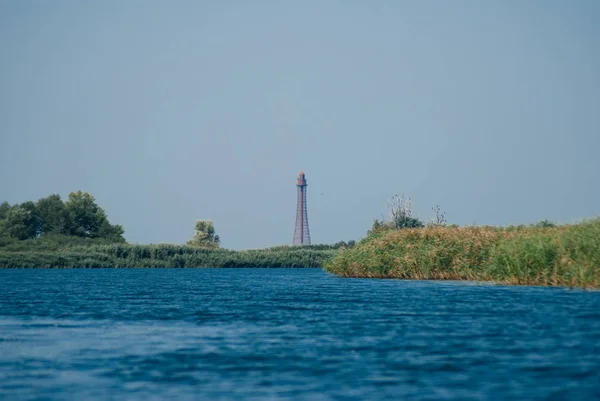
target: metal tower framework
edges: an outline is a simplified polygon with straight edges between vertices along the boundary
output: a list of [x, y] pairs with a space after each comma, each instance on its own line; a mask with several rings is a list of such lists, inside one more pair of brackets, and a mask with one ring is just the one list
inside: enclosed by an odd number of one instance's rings
[[300, 171], [297, 181], [297, 205], [296, 220], [293, 239], [293, 245], [310, 245], [310, 236], [307, 213], [306, 198], [306, 194], [307, 184], [304, 172]]

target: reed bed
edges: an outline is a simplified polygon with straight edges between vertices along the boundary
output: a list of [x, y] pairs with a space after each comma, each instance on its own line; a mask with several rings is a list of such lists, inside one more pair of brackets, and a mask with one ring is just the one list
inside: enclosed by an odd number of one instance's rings
[[188, 246], [168, 245], [131, 245], [123, 244], [101, 245], [64, 244], [58, 243], [33, 242], [29, 244], [18, 244], [0, 248], [0, 268], [96, 268], [173, 267], [179, 268], [196, 267], [283, 267], [297, 268], [302, 267], [310, 268], [322, 266], [325, 260], [335, 256], [337, 250], [318, 250], [296, 247], [274, 250], [266, 249], [239, 251], [220, 249], [201, 249]]
[[325, 263], [325, 270], [343, 277], [490, 281], [506, 284], [531, 285], [547, 285], [592, 288], [600, 288], [600, 218], [578, 224], [553, 227], [452, 227], [442, 226], [374, 232], [353, 248], [340, 251], [337, 256]]

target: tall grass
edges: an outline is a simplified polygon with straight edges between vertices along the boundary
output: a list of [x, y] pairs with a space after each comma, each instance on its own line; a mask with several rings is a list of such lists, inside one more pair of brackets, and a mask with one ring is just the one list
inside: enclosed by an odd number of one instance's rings
[[33, 240], [29, 243], [12, 243], [0, 248], [0, 268], [26, 268], [31, 267], [54, 268], [101, 267], [263, 267], [321, 267], [326, 259], [333, 258], [338, 251], [332, 250], [317, 250], [294, 247], [275, 250], [258, 250], [236, 251], [221, 249], [200, 249], [188, 246], [170, 245], [141, 245], [84, 243], [80, 242], [70, 243], [63, 238], [40, 240]]
[[341, 251], [336, 257], [325, 263], [326, 270], [343, 277], [374, 277], [381, 278], [459, 280], [479, 280], [510, 284], [553, 285], [592, 288], [600, 287], [600, 218], [579, 224], [554, 227], [537, 226], [500, 228], [492, 227], [432, 227], [376, 232], [370, 235], [353, 248]]

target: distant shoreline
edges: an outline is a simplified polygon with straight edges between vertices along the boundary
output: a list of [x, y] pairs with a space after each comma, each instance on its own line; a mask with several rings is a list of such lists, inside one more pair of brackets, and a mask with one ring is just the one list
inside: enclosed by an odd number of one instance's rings
[[73, 245], [47, 242], [51, 245], [37, 244], [34, 239], [28, 244], [15, 246], [17, 250], [0, 249], [0, 268], [219, 268], [223, 267], [292, 268], [307, 268], [322, 267], [325, 260], [333, 258], [338, 252], [333, 249], [314, 249], [299, 247], [280, 247], [257, 250], [236, 251], [223, 249], [205, 249], [182, 245], [137, 245], [121, 244], [95, 245]]

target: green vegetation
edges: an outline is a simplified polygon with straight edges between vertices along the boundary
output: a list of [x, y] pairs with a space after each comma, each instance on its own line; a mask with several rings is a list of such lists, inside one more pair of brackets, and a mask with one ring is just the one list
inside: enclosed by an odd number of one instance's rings
[[423, 227], [424, 225], [422, 221], [412, 215], [412, 203], [410, 198], [407, 198], [403, 195], [396, 194], [388, 202], [388, 211], [390, 220], [386, 223], [375, 220], [374, 225], [380, 227], [385, 226], [396, 229], [415, 228]]
[[195, 234], [193, 238], [189, 240], [187, 244], [194, 247], [206, 249], [214, 249], [219, 248], [220, 242], [220, 238], [216, 233], [214, 227], [213, 222], [209, 220], [197, 220], [195, 227]]
[[352, 249], [344, 250], [325, 264], [326, 270], [343, 277], [365, 277], [382, 278], [490, 281], [507, 284], [534, 285], [551, 285], [590, 288], [600, 288], [600, 218], [578, 224], [557, 226], [545, 220], [535, 225], [500, 228], [492, 227], [462, 227], [432, 224], [422, 228], [395, 229], [395, 225], [377, 222], [367, 236]]
[[279, 247], [275, 249], [236, 251], [221, 249], [207, 249], [190, 246], [172, 245], [133, 245], [118, 243], [110, 243], [105, 239], [75, 238], [60, 235], [56, 235], [21, 241], [12, 239], [0, 241], [0, 268], [38, 267], [43, 268], [112, 267], [269, 267], [321, 267], [325, 261], [335, 256], [336, 250], [318, 250], [301, 247]]
[[45, 268], [106, 267], [321, 267], [326, 260], [335, 256], [338, 248], [353, 246], [353, 242], [342, 242], [332, 245], [318, 245], [297, 247], [285, 246], [258, 250], [236, 251], [219, 249], [220, 240], [211, 221], [202, 219], [196, 222], [194, 237], [185, 246], [164, 244], [156, 245], [127, 245], [123, 237], [124, 230], [121, 226], [110, 224], [104, 211], [90, 194], [79, 191], [70, 194], [66, 203], [61, 200], [59, 195], [51, 195], [36, 202], [28, 202], [12, 206], [5, 202], [0, 205], [0, 268], [40, 267]]
[[104, 210], [96, 204], [95, 199], [87, 192], [78, 191], [69, 194], [69, 198], [66, 202], [62, 201], [59, 195], [53, 195], [40, 199], [35, 203], [30, 201], [17, 205], [10, 205], [6, 202], [0, 204], [0, 240], [14, 239], [19, 240], [26, 240], [51, 235], [67, 235], [78, 238], [103, 239], [112, 242], [125, 242], [123, 226], [110, 224]]

